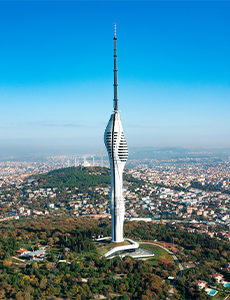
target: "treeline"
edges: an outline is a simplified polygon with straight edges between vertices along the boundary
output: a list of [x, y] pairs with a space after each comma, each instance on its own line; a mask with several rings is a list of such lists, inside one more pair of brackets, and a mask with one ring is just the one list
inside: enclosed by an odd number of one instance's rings
[[[77, 167], [72, 167], [68, 168], [64, 168], [51, 171], [45, 174], [40, 174], [32, 177], [39, 183], [39, 187], [48, 188], [52, 188], [56, 187], [60, 188], [74, 188], [76, 187], [81, 190], [86, 190], [93, 187], [100, 185], [104, 186], [110, 184], [110, 169], [106, 168], [96, 167], [89, 167], [85, 168]], [[146, 183], [142, 180], [136, 179], [132, 175], [128, 174], [124, 174], [124, 183], [127, 183], [133, 189]]]
[[[137, 239], [140, 238], [143, 240], [154, 240], [163, 241], [172, 244], [173, 242], [178, 245], [177, 254], [181, 261], [191, 261], [194, 263], [194, 267], [182, 272], [175, 282], [175, 287], [180, 295], [180, 299], [209, 299], [208, 295], [200, 291], [193, 283], [196, 280], [204, 280], [208, 282], [209, 286], [213, 286], [216, 282], [209, 276], [217, 272], [223, 273], [222, 269], [223, 265], [229, 261], [230, 253], [230, 243], [196, 233], [191, 233], [180, 229], [179, 225], [173, 225], [175, 226], [159, 224], [128, 222], [125, 226], [126, 235]], [[163, 277], [166, 267], [165, 265], [159, 274]], [[228, 280], [228, 277], [225, 273], [225, 279]]]
[[77, 253], [81, 253], [83, 251], [91, 251], [95, 250], [95, 247], [93, 243], [92, 242], [92, 235], [91, 231], [77, 230], [79, 229], [77, 229], [65, 235], [60, 235], [59, 239], [56, 245], [58, 245], [62, 247], [66, 247], [73, 251]]
[[191, 181], [191, 183], [190, 183], [192, 188], [194, 188], [206, 191], [217, 192], [221, 192], [225, 194], [230, 194], [230, 190], [226, 190], [222, 188], [209, 184], [203, 185], [199, 182], [195, 181]]
[[38, 243], [45, 245], [55, 246], [64, 248], [67, 247], [77, 253], [84, 251], [91, 251], [95, 249], [93, 244], [92, 237], [104, 234], [109, 235], [110, 233], [110, 227], [104, 222], [98, 223], [100, 222], [94, 220], [83, 218], [76, 219], [72, 218], [61, 218], [48, 217], [44, 218], [42, 217], [35, 220], [27, 219], [0, 224], [0, 259], [3, 260], [10, 257], [11, 255], [15, 255], [17, 250], [24, 247], [28, 248], [28, 242], [30, 245]]
[[[27, 220], [23, 225], [23, 221], [5, 223], [1, 225], [0, 238], [0, 248], [2, 252], [0, 260], [0, 299], [15, 299], [19, 300], [30, 299], [52, 299], [58, 297], [73, 299], [92, 299], [96, 295], [105, 295], [109, 298], [112, 293], [119, 295], [116, 299], [143, 299], [166, 299], [169, 287], [159, 276], [155, 274], [155, 270], [148, 262], [140, 261], [136, 261], [130, 258], [121, 259], [117, 258], [110, 261], [100, 257], [95, 250], [95, 245], [92, 240], [98, 235], [110, 235], [110, 222], [107, 220], [98, 221], [81, 218], [77, 219], [65, 218], [56, 219], [49, 217], [45, 219]], [[36, 243], [44, 245], [50, 245], [51, 248], [48, 257], [42, 262], [34, 262], [26, 264], [21, 263], [14, 260], [15, 251], [21, 247], [28, 248]], [[58, 262], [60, 259], [71, 263]]]
[[[97, 253], [93, 239], [99, 235], [111, 236], [111, 224], [109, 220], [93, 220], [85, 218], [62, 218], [42, 217], [35, 220], [21, 220], [0, 224], [0, 299], [15, 299], [19, 300], [30, 299], [52, 299], [57, 297], [75, 299], [92, 299], [96, 295], [105, 295], [109, 300], [112, 293], [117, 295], [115, 299], [132, 300], [164, 299], [168, 297], [169, 286], [167, 280], [168, 276], [177, 277], [178, 267], [173, 261], [163, 258], [158, 261], [140, 261], [127, 257], [122, 260], [118, 257], [110, 261], [100, 257]], [[188, 233], [176, 226], [147, 223], [127, 222], [125, 226], [125, 236], [135, 239], [164, 241], [171, 243], [173, 237], [175, 245], [179, 245], [179, 253], [184, 253], [197, 264], [194, 268], [185, 270], [175, 283], [173, 299], [208, 299], [208, 296], [196, 289], [192, 282], [199, 278], [211, 282], [210, 274], [220, 271], [223, 264], [228, 261], [230, 254], [229, 243], [210, 238], [196, 233]], [[17, 265], [12, 257], [20, 247], [28, 248], [36, 243], [44, 245], [49, 245], [51, 248], [47, 257], [43, 262], [35, 262], [24, 265]], [[68, 263], [59, 263], [59, 259], [66, 261]]]
[[[58, 297], [66, 299], [77, 299], [81, 300], [92, 299], [97, 295], [105, 295], [107, 299], [111, 299], [111, 294], [117, 295], [114, 299], [126, 300], [130, 299], [135, 300], [166, 299], [169, 289], [169, 285], [163, 281], [160, 277], [154, 274], [153, 269], [146, 261], [136, 261], [128, 257], [121, 260], [117, 257], [111, 261], [99, 257], [95, 254], [90, 254], [80, 260], [74, 261], [70, 264], [62, 263], [57, 263], [50, 261], [44, 264], [38, 263], [34, 263], [23, 268], [16, 267], [0, 264], [1, 269], [0, 284], [0, 299], [7, 299], [27, 300], [32, 299], [54, 299]], [[178, 300], [178, 297], [173, 298]]]
[[[93, 171], [97, 168], [89, 168], [71, 167], [69, 168], [58, 169], [47, 173], [47, 174], [38, 175], [34, 178], [39, 182], [39, 187], [48, 188], [55, 188], [53, 187], [63, 188], [67, 187], [70, 188], [74, 188], [76, 187], [82, 191], [86, 190], [90, 187], [94, 187], [100, 185], [106, 185], [110, 183], [110, 178], [108, 170], [105, 168], [101, 168], [95, 172]], [[101, 174], [96, 174], [99, 172]]]
[[184, 248], [193, 258], [197, 260], [201, 260], [205, 259], [211, 261], [224, 261], [228, 257], [230, 257], [230, 244], [227, 242], [221, 241], [214, 238], [196, 233], [190, 233], [185, 230], [180, 230], [179, 225], [175, 226], [168, 225], [148, 223], [142, 223], [130, 222], [126, 224], [125, 229], [126, 235], [135, 238], [140, 238], [143, 240], [155, 240], [164, 241], [170, 243], [174, 242]]
[[125, 172], [124, 177], [124, 185], [127, 184], [129, 185], [129, 189], [132, 191], [133, 191], [137, 188], [142, 186], [146, 184], [145, 181], [144, 181], [140, 179], [135, 178], [130, 174], [126, 174]]
[[176, 186], [169, 186], [164, 184], [156, 183], [151, 184], [158, 187], [173, 189], [171, 190], [180, 191], [186, 192], [187, 190], [187, 189], [182, 187]]

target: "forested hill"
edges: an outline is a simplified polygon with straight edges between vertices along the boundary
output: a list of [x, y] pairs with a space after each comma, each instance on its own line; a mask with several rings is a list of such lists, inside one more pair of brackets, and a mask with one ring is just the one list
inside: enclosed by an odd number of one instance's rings
[[76, 187], [80, 189], [87, 189], [90, 187], [101, 185], [106, 185], [110, 183], [110, 170], [106, 168], [94, 167], [89, 168], [71, 167], [69, 168], [65, 168], [54, 170], [44, 174], [37, 175], [34, 179], [39, 182], [39, 187], [50, 188], [56, 187], [61, 188], [66, 187], [71, 188]]

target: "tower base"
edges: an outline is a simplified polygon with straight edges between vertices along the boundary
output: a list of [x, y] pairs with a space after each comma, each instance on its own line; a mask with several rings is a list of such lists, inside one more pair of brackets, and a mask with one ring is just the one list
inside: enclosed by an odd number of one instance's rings
[[[115, 247], [111, 249], [104, 254], [102, 256], [108, 259], [111, 259], [117, 256], [121, 257], [130, 256], [134, 258], [149, 258], [154, 256], [154, 254], [144, 249], [139, 248], [139, 243], [127, 238], [126, 238], [123, 240], [129, 243], [128, 245], [123, 245]], [[96, 238], [96, 242], [101, 242], [105, 241], [109, 242], [111, 241], [111, 237], [105, 237], [97, 239]]]

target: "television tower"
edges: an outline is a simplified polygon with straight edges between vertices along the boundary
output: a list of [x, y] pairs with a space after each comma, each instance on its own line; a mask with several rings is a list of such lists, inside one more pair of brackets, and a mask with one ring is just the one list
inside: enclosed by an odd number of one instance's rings
[[116, 33], [116, 25], [115, 23], [114, 34], [114, 109], [112, 113], [104, 134], [104, 140], [107, 150], [110, 162], [111, 176], [110, 206], [111, 215], [112, 219], [112, 242], [120, 242], [124, 241], [123, 234], [123, 225], [124, 221], [125, 209], [123, 194], [123, 173], [124, 167], [128, 157], [128, 149], [123, 130], [119, 112], [118, 110], [117, 83], [117, 63], [116, 44], [117, 40]]

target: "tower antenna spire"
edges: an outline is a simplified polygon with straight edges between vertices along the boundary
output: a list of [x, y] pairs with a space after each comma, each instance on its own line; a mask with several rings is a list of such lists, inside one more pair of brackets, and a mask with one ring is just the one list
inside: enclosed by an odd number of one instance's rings
[[117, 80], [117, 64], [116, 43], [117, 39], [116, 34], [116, 23], [114, 23], [114, 111], [118, 111], [118, 106], [117, 89], [117, 85], [118, 87]]

